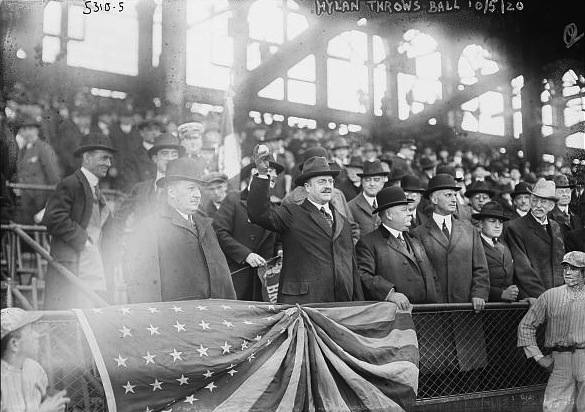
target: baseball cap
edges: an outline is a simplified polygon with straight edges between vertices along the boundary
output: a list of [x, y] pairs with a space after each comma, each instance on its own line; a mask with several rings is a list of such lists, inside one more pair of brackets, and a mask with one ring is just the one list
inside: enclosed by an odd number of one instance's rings
[[35, 322], [41, 318], [43, 314], [39, 312], [32, 312], [17, 308], [11, 307], [13, 308], [5, 308], [1, 310], [1, 340], [10, 333], [15, 331], [27, 325]]
[[572, 251], [565, 254], [562, 263], [565, 264], [565, 263], [578, 268], [584, 268], [585, 266], [585, 252], [576, 251]]

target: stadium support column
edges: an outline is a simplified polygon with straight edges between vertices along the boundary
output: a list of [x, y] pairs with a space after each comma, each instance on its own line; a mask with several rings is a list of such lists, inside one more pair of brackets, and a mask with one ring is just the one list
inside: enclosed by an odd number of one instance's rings
[[541, 90], [541, 81], [527, 73], [525, 76], [525, 84], [521, 91], [522, 111], [522, 132], [521, 136], [522, 148], [526, 161], [530, 162], [531, 167], [535, 167], [539, 162], [539, 153], [543, 150], [540, 146], [542, 133], [541, 130], [542, 121], [540, 96]]
[[173, 106], [175, 106], [181, 110], [179, 114], [182, 114], [184, 105], [184, 90], [186, 86], [186, 0], [162, 1], [163, 12], [162, 43], [163, 44], [160, 64], [164, 75], [164, 92], [166, 100]]
[[139, 83], [140, 87], [136, 90], [137, 100], [141, 102], [152, 102], [153, 97], [162, 95], [163, 90], [160, 90], [160, 84], [154, 77], [154, 72], [152, 64], [153, 44], [153, 17], [155, 9], [154, 0], [144, 0], [139, 3], [137, 7], [139, 30], [138, 63], [138, 75], [140, 79]]
[[[238, 132], [245, 130], [248, 117], [249, 103], [254, 96], [249, 96], [250, 91], [246, 87], [241, 87], [247, 76], [246, 67], [247, 54], [246, 53], [248, 45], [249, 31], [247, 19], [250, 3], [239, 1], [230, 1], [231, 16], [229, 22], [229, 35], [233, 38], [234, 48], [234, 63], [232, 67], [232, 84], [236, 93], [234, 97], [234, 129]], [[240, 92], [245, 89], [244, 93]]]

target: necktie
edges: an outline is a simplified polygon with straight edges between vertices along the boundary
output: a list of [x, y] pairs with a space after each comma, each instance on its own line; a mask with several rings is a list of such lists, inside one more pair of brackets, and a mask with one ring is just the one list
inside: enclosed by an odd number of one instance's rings
[[498, 243], [499, 241], [499, 239], [495, 237], [494, 236], [493, 241], [494, 245]]
[[94, 185], [94, 189], [95, 197], [98, 204], [99, 202], [100, 207], [102, 207], [106, 205], [106, 201], [105, 197], [102, 192], [98, 185], [96, 185], [95, 187]]
[[442, 229], [442, 231], [447, 238], [448, 240], [450, 237], [450, 233], [447, 227], [446, 222], [446, 218], [443, 222]]
[[400, 234], [399, 232], [398, 239], [403, 245], [410, 254], [411, 252], [410, 248], [408, 244], [404, 238], [401, 232]]
[[333, 225], [333, 219], [329, 213], [328, 213], [324, 207], [323, 206], [320, 210], [323, 215], [325, 218], [329, 226], [332, 227]]
[[378, 208], [377, 202], [375, 198], [372, 204], [373, 209], [377, 209], [377, 206]]

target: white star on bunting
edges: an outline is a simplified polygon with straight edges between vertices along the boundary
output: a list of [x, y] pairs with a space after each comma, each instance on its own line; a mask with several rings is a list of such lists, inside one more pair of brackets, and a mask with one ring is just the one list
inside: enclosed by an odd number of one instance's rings
[[119, 309], [122, 313], [122, 315], [130, 315], [130, 309], [126, 307], [124, 307]]
[[239, 371], [232, 369], [230, 370], [226, 373], [230, 374], [231, 377], [233, 377], [233, 375]]
[[183, 352], [179, 352], [174, 348], [173, 352], [169, 353], [169, 355], [173, 357], [173, 361], [174, 363], [177, 359], [182, 360], [181, 356]]
[[158, 381], [158, 379], [154, 379], [156, 380], [151, 384], [148, 385], [153, 386], [153, 392], [157, 390], [157, 389], [162, 390], [162, 388], [161, 386], [163, 382]]
[[150, 363], [155, 364], [154, 359], [157, 355], [151, 355], [147, 350], [146, 356], [142, 356], [142, 358], [146, 360], [146, 365]]
[[145, 410], [145, 412], [155, 412], [147, 406]]
[[269, 320], [274, 320], [276, 319], [272, 316], [267, 316], [269, 317], [265, 317], [262, 319]]
[[248, 305], [248, 308], [253, 309], [257, 308], [256, 307], [256, 305]]
[[177, 332], [184, 331], [186, 331], [185, 326], [185, 324], [180, 324], [177, 320], [173, 327], [177, 328]]
[[115, 360], [117, 363], [117, 367], [118, 367], [122, 366], [127, 367], [126, 363], [127, 359], [122, 357], [120, 353], [118, 356], [118, 358], [114, 358], [114, 362]]
[[212, 390], [218, 387], [213, 383], [215, 382], [211, 382], [211, 383], [204, 387], [210, 390], [210, 392], [214, 391]]
[[122, 329], [119, 329], [119, 331], [123, 333], [122, 339], [123, 338], [125, 338], [127, 336], [134, 336], [131, 333], [131, 329], [127, 327], [124, 325], [122, 325]]
[[230, 306], [226, 305], [221, 305], [222, 306], [219, 306], [225, 310], [231, 310], [232, 308]]
[[203, 347], [202, 343], [201, 345], [200, 343], [200, 348], [195, 349], [199, 352], [199, 356], [201, 357], [205, 355], [206, 356], [210, 356], [207, 353], [208, 348]]
[[160, 313], [160, 312], [157, 308], [153, 307], [148, 307], [147, 310], [152, 314], [156, 313]]
[[247, 325], [255, 325], [257, 324], [253, 322], [248, 320], [244, 320], [243, 323]]
[[155, 327], [151, 324], [150, 323], [149, 328], [145, 328], [150, 331], [151, 335], [151, 336], [155, 334], [161, 335], [160, 334], [159, 330], [158, 332], [159, 327]]
[[253, 358], [254, 360], [255, 358], [255, 353], [253, 353], [247, 358], [249, 362], [251, 362]]
[[199, 305], [198, 307], [197, 305], [197, 309], [201, 310], [199, 311], [209, 310], [207, 307]]
[[234, 327], [233, 323], [230, 322], [224, 319], [221, 323], [225, 325], [228, 329], [230, 328], [234, 328]]
[[182, 309], [182, 308], [176, 306], [172, 306], [174, 307], [170, 308], [176, 312], [185, 312]]
[[231, 365], [230, 363], [230, 366], [225, 369], [227, 370], [231, 369], [236, 366], [235, 364], [234, 366], [233, 362]]
[[101, 308], [93, 308], [92, 311], [96, 313], [101, 314], [103, 313], [103, 309]]
[[134, 387], [135, 389], [136, 385], [130, 385], [132, 384], [128, 381], [127, 380], [127, 384], [122, 386], [125, 390], [125, 394], [128, 394], [129, 392], [134, 393]]
[[199, 325], [200, 326], [204, 329], [202, 330], [210, 329], [209, 323], [206, 323], [203, 319]]
[[244, 340], [241, 345], [241, 349], [243, 352], [243, 350], [248, 348], [248, 342]]
[[268, 339], [265, 346], [269, 346], [272, 342], [272, 340], [270, 339]]
[[183, 384], [188, 385], [188, 380], [189, 378], [184, 376], [184, 374], [182, 374], [181, 377], [182, 378], [176, 379], [180, 384], [180, 386], [185, 385]]
[[207, 370], [205, 374], [202, 375], [206, 378], [206, 379], [211, 377], [214, 373], [215, 372], [212, 372], [208, 370]]
[[268, 305], [268, 309], [274, 311], [276, 310], [274, 305]]
[[190, 405], [193, 405], [194, 401], [195, 401], [199, 400], [193, 396], [195, 395], [191, 395], [187, 397], [184, 402], [186, 403], [190, 403]]
[[262, 336], [258, 335], [256, 335], [256, 338], [255, 336], [254, 340], [259, 341], [262, 339]]
[[222, 354], [230, 353], [230, 350], [232, 346], [231, 344], [230, 346], [226, 340], [223, 346], [219, 346], [223, 349], [223, 353]]

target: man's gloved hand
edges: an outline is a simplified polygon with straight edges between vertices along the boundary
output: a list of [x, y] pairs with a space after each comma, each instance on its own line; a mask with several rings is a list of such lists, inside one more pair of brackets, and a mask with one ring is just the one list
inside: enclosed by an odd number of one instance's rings
[[270, 155], [268, 147], [265, 145], [255, 145], [253, 152], [253, 159], [255, 163], [259, 175], [267, 175], [269, 166]]

